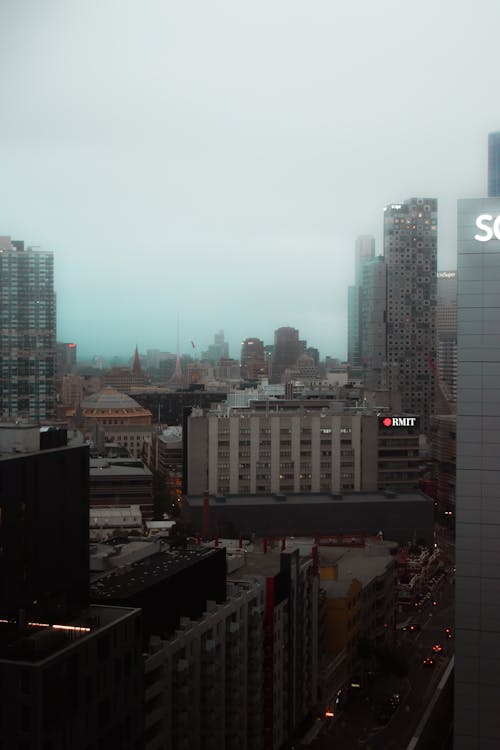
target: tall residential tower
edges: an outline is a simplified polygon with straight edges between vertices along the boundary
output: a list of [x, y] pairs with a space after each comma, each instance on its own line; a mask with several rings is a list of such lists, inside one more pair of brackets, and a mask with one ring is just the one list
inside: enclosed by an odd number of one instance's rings
[[8, 237], [0, 237], [0, 418], [6, 420], [25, 418], [41, 421], [53, 418], [55, 411], [56, 329], [56, 310], [53, 280], [53, 253], [37, 251], [30, 248], [25, 249], [23, 242], [13, 241]]
[[437, 200], [429, 198], [411, 198], [403, 203], [386, 206], [384, 218], [384, 254], [387, 266], [387, 378], [389, 388], [401, 391], [403, 412], [421, 415], [423, 432], [427, 431], [429, 417], [434, 408], [434, 394], [435, 388], [433, 371], [436, 346], [435, 325], [437, 257]]

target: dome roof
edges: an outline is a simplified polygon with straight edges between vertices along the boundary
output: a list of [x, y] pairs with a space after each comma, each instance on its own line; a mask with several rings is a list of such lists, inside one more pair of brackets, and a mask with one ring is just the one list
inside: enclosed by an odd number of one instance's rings
[[141, 405], [129, 396], [120, 392], [113, 388], [108, 387], [99, 392], [91, 395], [81, 402], [81, 409], [88, 414], [89, 412], [98, 413], [110, 412], [123, 414], [148, 413]]

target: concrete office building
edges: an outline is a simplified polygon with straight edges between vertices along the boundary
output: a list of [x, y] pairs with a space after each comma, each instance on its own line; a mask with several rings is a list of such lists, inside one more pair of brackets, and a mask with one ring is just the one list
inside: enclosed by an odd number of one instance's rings
[[270, 411], [275, 404], [258, 402], [259, 409], [233, 409], [227, 414], [195, 410], [186, 421], [185, 482], [188, 495], [197, 495], [207, 491], [212, 494], [286, 493], [375, 491], [380, 488], [413, 489], [416, 483], [419, 457], [417, 421], [414, 426], [385, 426], [376, 409], [343, 410], [341, 405], [330, 410], [326, 401], [324, 405], [297, 401], [298, 410]]
[[384, 221], [384, 255], [387, 266], [387, 384], [389, 388], [401, 391], [403, 412], [421, 416], [423, 433], [427, 431], [429, 416], [434, 412], [435, 392], [434, 377], [430, 363], [434, 361], [436, 348], [435, 326], [437, 256], [437, 200], [430, 198], [411, 198], [403, 203], [390, 205], [385, 208]]
[[0, 418], [5, 420], [24, 418], [41, 421], [55, 417], [56, 329], [56, 306], [53, 281], [53, 254], [25, 248], [22, 241], [11, 241], [10, 237], [0, 237], [0, 330]]
[[497, 709], [500, 686], [500, 506], [500, 392], [498, 387], [500, 372], [500, 197], [458, 201], [458, 384], [457, 415], [456, 540], [456, 640], [455, 663], [455, 725], [454, 750], [497, 748], [500, 744], [500, 714]]

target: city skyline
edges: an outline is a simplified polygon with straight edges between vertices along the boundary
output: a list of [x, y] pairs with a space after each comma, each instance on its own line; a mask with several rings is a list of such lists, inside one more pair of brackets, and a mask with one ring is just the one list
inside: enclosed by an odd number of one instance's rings
[[0, 126], [0, 156], [7, 179], [1, 185], [1, 233], [54, 253], [59, 341], [76, 341], [82, 354], [104, 353], [124, 355], [136, 347], [176, 351], [177, 313], [181, 320], [181, 351], [189, 351], [191, 339], [203, 351], [217, 330], [224, 327], [233, 357], [246, 336], [271, 341], [275, 328], [290, 325], [323, 353], [345, 359], [347, 332], [347, 287], [354, 282], [354, 245], [358, 235], [374, 234], [377, 254], [382, 252], [383, 207], [420, 194], [438, 198], [438, 269], [456, 268], [456, 198], [484, 194], [486, 167], [482, 158], [486, 133], [499, 129], [500, 117], [494, 95], [497, 4], [484, 0], [466, 9], [444, 1], [438, 8], [424, 3], [409, 23], [405, 9], [393, 0], [342, 7], [319, 1], [313, 11], [298, 2], [258, 2], [246, 9], [224, 0], [181, 7], [151, 0], [144, 6], [133, 0], [120, 4], [120, 13], [110, 0], [95, 5], [48, 0], [42, 8], [26, 0], [0, 9], [0, 21], [6, 32], [0, 55], [0, 87], [5, 105]]

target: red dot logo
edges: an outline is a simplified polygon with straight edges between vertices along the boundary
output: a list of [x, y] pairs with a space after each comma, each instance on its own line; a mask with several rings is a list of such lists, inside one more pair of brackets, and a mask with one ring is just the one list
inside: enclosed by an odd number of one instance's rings
[[383, 419], [383, 425], [387, 427], [393, 426], [392, 425], [392, 419], [388, 417], [387, 417]]

